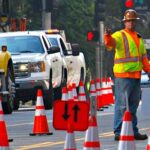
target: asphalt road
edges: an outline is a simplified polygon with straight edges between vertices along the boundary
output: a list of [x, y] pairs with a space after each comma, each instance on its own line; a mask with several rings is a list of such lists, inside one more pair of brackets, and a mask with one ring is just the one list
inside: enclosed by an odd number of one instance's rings
[[[5, 115], [4, 118], [6, 123], [7, 129], [7, 131], [9, 139], [13, 139], [13, 142], [9, 142], [10, 146], [9, 146], [11, 150], [62, 150], [64, 149], [64, 145], [66, 133], [66, 131], [57, 131], [53, 128], [52, 123], [52, 117], [53, 111], [51, 110], [46, 111], [46, 114], [48, 122], [50, 132], [53, 132], [53, 135], [35, 136], [31, 136], [28, 134], [32, 133], [34, 114], [35, 116], [35, 110], [32, 108], [21, 108], [20, 110], [15, 112], [11, 115]], [[98, 111], [97, 113], [97, 117], [98, 127], [99, 133], [98, 133], [101, 146], [101, 150], [117, 150], [118, 146], [118, 142], [114, 141], [114, 137], [112, 129], [113, 129], [113, 118], [114, 114], [113, 112], [114, 106], [108, 106], [110, 107], [103, 110], [105, 111]], [[140, 106], [138, 110], [139, 126], [141, 133], [145, 133], [148, 134], [150, 129], [150, 117], [142, 115]], [[76, 146], [78, 150], [82, 150], [83, 149], [83, 145], [85, 138], [85, 132], [75, 132]], [[146, 140], [144, 141], [136, 141], [136, 150], [144, 150], [146, 146], [148, 141]]]

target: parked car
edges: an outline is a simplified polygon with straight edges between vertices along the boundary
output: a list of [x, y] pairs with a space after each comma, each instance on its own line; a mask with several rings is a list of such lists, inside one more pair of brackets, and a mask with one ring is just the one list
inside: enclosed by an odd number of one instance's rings
[[150, 87], [150, 80], [146, 72], [142, 71], [141, 78], [141, 88], [143, 88]]

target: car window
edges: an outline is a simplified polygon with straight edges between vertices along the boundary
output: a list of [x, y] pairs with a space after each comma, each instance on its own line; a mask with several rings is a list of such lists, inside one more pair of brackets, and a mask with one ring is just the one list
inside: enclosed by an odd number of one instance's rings
[[27, 52], [32, 53], [44, 53], [44, 50], [42, 44], [40, 40], [40, 37], [34, 36], [13, 36], [9, 37], [1, 37], [0, 40], [0, 48], [2, 45], [6, 45], [9, 52], [10, 51], [12, 53], [29, 53]]

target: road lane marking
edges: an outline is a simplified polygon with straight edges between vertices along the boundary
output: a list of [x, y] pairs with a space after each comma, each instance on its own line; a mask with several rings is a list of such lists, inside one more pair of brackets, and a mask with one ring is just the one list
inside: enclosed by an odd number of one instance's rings
[[[45, 147], [52, 147], [52, 146], [64, 144], [65, 141], [61, 141], [55, 142], [56, 141], [52, 142], [47, 142], [35, 144], [33, 144], [26, 146], [22, 146], [19, 148], [15, 150], [34, 150], [32, 149], [37, 148], [42, 147], [40, 148]], [[105, 138], [114, 136], [114, 134], [111, 130], [110, 132], [100, 133], [99, 136], [101, 138]], [[85, 137], [83, 137], [75, 139], [75, 141], [84, 141], [85, 139]], [[143, 128], [138, 130], [143, 131], [150, 130], [150, 128]]]
[[[26, 122], [24, 123], [20, 123], [11, 125], [7, 125], [7, 127], [14, 127], [28, 125], [33, 125], [33, 122]], [[97, 116], [104, 116], [113, 115], [115, 113], [108, 113], [104, 114], [97, 114]], [[52, 123], [52, 120], [48, 120], [48, 123]]]

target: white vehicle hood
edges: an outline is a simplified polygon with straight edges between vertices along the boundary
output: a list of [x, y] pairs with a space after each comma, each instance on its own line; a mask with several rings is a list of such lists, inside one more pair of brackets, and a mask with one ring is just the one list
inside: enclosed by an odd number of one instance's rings
[[17, 62], [26, 62], [35, 60], [35, 57], [37, 59], [38, 57], [38, 61], [39, 60], [44, 57], [45, 57], [45, 54], [35, 53], [20, 53], [22, 54], [16, 53], [18, 54], [12, 54], [12, 59], [14, 63]]

